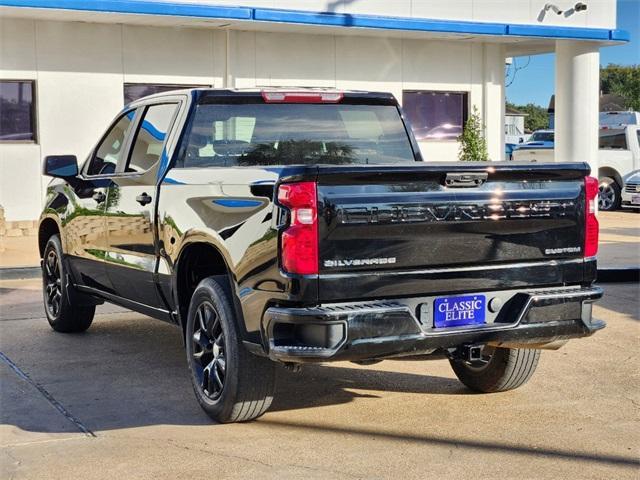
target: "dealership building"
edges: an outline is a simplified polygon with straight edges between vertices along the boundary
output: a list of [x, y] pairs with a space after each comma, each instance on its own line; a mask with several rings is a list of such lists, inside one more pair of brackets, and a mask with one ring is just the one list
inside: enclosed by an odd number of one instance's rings
[[392, 92], [403, 106], [411, 122], [426, 161], [456, 161], [459, 147], [456, 139], [469, 112], [476, 107], [483, 122], [491, 160], [504, 161], [505, 109], [505, 62], [508, 57], [556, 52], [555, 104], [556, 152], [557, 159], [587, 161], [597, 168], [599, 73], [599, 48], [628, 41], [628, 33], [616, 29], [616, 0], [447, 0], [249, 0], [241, 6], [228, 0], [111, 0], [89, 1], [65, 0], [0, 0], [0, 200], [7, 222], [32, 222], [39, 216], [47, 180], [40, 175], [42, 159], [50, 154], [74, 154], [82, 162], [103, 131], [127, 102], [149, 93], [190, 86], [209, 86], [217, 88], [275, 87], [321, 87]]

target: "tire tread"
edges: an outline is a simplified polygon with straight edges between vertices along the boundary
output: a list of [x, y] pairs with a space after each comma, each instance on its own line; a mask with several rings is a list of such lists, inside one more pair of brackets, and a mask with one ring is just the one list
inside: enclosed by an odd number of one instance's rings
[[519, 349], [497, 348], [490, 362], [483, 370], [477, 371], [473, 370], [460, 360], [450, 360], [452, 367], [460, 381], [468, 387], [475, 391], [486, 393], [501, 392], [516, 389], [528, 382], [537, 368], [541, 350], [531, 349]]
[[197, 386], [193, 386], [199, 403], [208, 415], [218, 422], [225, 423], [250, 421], [262, 415], [271, 406], [275, 384], [275, 370], [276, 366], [271, 360], [254, 355], [245, 348], [238, 334], [232, 303], [229, 297], [231, 292], [222, 276], [213, 276], [201, 281], [193, 295], [188, 322], [192, 321], [192, 310], [196, 309], [194, 302], [206, 294], [210, 300], [214, 303], [227, 327], [226, 335], [229, 343], [236, 353], [237, 363], [237, 377], [234, 392], [224, 392], [219, 404], [213, 405], [209, 404], [202, 398]]
[[[76, 292], [74, 288], [69, 282], [65, 282], [66, 276], [64, 268], [63, 255], [63, 251], [59, 235], [54, 233], [49, 239], [45, 247], [43, 259], [44, 257], [46, 260], [47, 252], [54, 248], [61, 264], [60, 269], [63, 288], [62, 289], [63, 293], [61, 301], [60, 310], [57, 318], [52, 318], [45, 304], [44, 307], [46, 316], [50, 326], [54, 331], [62, 333], [78, 333], [86, 331], [91, 325], [95, 314], [95, 305], [85, 306], [74, 305], [73, 299]], [[44, 280], [44, 263], [43, 265], [43, 282]]]

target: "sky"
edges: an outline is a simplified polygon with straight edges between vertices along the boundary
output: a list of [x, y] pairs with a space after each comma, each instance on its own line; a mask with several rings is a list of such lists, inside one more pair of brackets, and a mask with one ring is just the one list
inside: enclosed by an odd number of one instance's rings
[[[514, 59], [517, 67], [524, 67], [516, 73], [512, 80], [513, 64], [509, 70], [506, 81], [507, 85], [507, 100], [518, 105], [533, 103], [547, 108], [550, 97], [554, 92], [555, 60], [555, 54], [547, 54], [528, 57], [518, 57]], [[629, 31], [632, 40], [623, 46], [605, 47], [600, 49], [600, 61], [603, 66], [612, 63], [627, 65], [633, 64], [640, 65], [640, 0], [617, 0], [617, 28]]]

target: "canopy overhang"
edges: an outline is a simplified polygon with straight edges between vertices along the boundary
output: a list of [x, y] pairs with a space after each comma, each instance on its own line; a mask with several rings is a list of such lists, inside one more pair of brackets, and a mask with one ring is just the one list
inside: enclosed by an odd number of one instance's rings
[[143, 0], [102, 0], [98, 2], [88, 2], [80, 0], [0, 0], [0, 13], [6, 16], [54, 20], [201, 28], [215, 28], [299, 33], [382, 36], [402, 38], [505, 43], [507, 56], [553, 52], [556, 40], [570, 40], [592, 42], [605, 46], [620, 44], [629, 41], [629, 32], [617, 29], [461, 21], [321, 12], [196, 4], [169, 1], [155, 2]]

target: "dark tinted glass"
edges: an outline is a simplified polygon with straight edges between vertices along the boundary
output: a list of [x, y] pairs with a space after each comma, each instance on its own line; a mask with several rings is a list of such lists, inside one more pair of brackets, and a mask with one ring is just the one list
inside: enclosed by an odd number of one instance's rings
[[206, 87], [210, 87], [207, 85], [180, 85], [158, 84], [124, 84], [124, 101], [125, 105], [130, 103], [143, 97], [158, 93], [162, 93], [175, 90], [179, 90], [191, 88]]
[[0, 81], [0, 141], [35, 141], [34, 120], [34, 109], [33, 95], [34, 83], [31, 81], [3, 81]]
[[617, 131], [619, 132], [611, 131], [604, 131], [604, 133], [601, 133], [599, 139], [599, 149], [627, 149], [626, 135], [624, 131]]
[[94, 156], [92, 159], [87, 171], [88, 175], [110, 174], [114, 173], [118, 162], [124, 153], [124, 145], [127, 137], [132, 125], [135, 114], [133, 110], [123, 115], [109, 131], [98, 147]]
[[454, 140], [461, 135], [467, 116], [467, 93], [438, 92], [426, 91], [404, 91], [403, 96], [403, 110], [411, 125], [415, 136], [417, 140]]
[[530, 138], [529, 141], [537, 141], [550, 142], [554, 142], [554, 132], [534, 132]]
[[126, 170], [128, 172], [142, 172], [146, 171], [150, 168], [159, 160], [162, 153], [163, 145], [175, 111], [177, 106], [176, 104], [161, 104], [148, 107], [138, 129], [134, 142], [132, 152]]
[[329, 104], [244, 104], [226, 105], [204, 104], [197, 106], [192, 127], [189, 134], [184, 155], [178, 166], [189, 167], [312, 164], [353, 164], [414, 162], [415, 158], [403, 123], [396, 106]]

